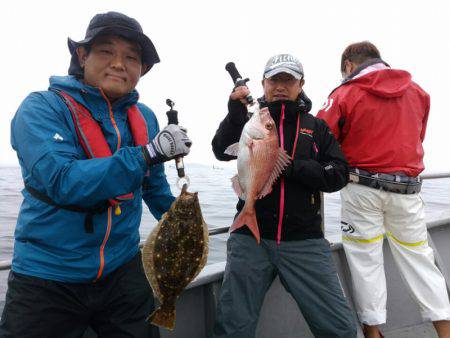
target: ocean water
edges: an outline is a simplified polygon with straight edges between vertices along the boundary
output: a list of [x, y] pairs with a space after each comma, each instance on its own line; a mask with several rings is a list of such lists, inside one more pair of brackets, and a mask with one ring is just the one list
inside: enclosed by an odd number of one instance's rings
[[[191, 181], [190, 192], [198, 191], [204, 219], [210, 228], [229, 226], [235, 213], [237, 198], [232, 190], [230, 180], [237, 170], [230, 168], [224, 168], [195, 164], [186, 164], [186, 172]], [[22, 198], [21, 190], [24, 188], [19, 167], [0, 167], [0, 261], [11, 259], [13, 248], [14, 229]], [[450, 218], [450, 178], [430, 180], [423, 181], [422, 196], [425, 201], [428, 221], [446, 218]], [[340, 216], [340, 203], [339, 192], [325, 195], [325, 236], [331, 242], [340, 242], [339, 220]], [[208, 259], [208, 264], [225, 260], [226, 250], [225, 244], [228, 234], [210, 236], [210, 253]], [[140, 231], [142, 239], [145, 239], [157, 222], [150, 213], [144, 203], [144, 209]], [[166, 165], [166, 172], [173, 195], [179, 195], [179, 190], [176, 186], [176, 170], [173, 165]], [[6, 286], [7, 271], [0, 271], [0, 304], [3, 300]]]

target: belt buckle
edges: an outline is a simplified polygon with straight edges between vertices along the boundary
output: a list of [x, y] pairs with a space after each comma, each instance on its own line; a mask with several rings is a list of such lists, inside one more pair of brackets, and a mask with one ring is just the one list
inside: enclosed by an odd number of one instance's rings
[[349, 175], [349, 180], [354, 183], [359, 183], [359, 176], [357, 174], [350, 172]]

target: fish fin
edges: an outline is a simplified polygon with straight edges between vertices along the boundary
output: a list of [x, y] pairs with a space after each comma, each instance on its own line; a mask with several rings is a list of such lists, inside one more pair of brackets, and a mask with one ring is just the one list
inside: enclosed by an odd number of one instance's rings
[[269, 179], [263, 187], [260, 193], [257, 197], [257, 199], [260, 199], [264, 197], [272, 192], [272, 186], [274, 181], [272, 181]]
[[272, 187], [274, 183], [280, 175], [284, 169], [288, 166], [291, 160], [289, 155], [286, 152], [286, 151], [281, 148], [279, 148], [278, 158], [271, 175], [261, 190], [262, 191], [258, 194], [257, 198], [260, 199], [272, 192]]
[[247, 226], [254, 236], [258, 244], [260, 243], [260, 235], [255, 211], [251, 212], [245, 209], [245, 206], [244, 208], [234, 221], [230, 228], [230, 232], [232, 232], [240, 228], [245, 225]]
[[175, 309], [175, 304], [169, 304], [163, 303], [160, 307], [155, 310], [147, 319], [149, 321], [153, 324], [157, 326], [166, 328], [170, 330], [173, 330], [175, 326], [175, 320], [176, 316]]
[[280, 147], [278, 151], [278, 155], [277, 164], [281, 165], [283, 169], [289, 165], [292, 159], [291, 158], [285, 150]]
[[232, 185], [233, 189], [239, 198], [244, 199], [245, 195], [241, 185], [240, 184], [238, 175], [236, 175], [230, 180], [232, 181]]
[[[153, 257], [156, 239], [162, 225], [168, 217], [168, 212], [164, 213], [161, 219], [156, 226], [148, 236], [142, 250], [142, 261], [146, 277], [149, 281], [155, 295], [161, 301], [163, 298], [156, 275], [154, 263], [154, 257]], [[171, 209], [175, 205], [176, 201], [172, 203]]]
[[237, 142], [227, 147], [224, 153], [228, 155], [234, 156], [238, 156], [239, 148], [239, 143]]

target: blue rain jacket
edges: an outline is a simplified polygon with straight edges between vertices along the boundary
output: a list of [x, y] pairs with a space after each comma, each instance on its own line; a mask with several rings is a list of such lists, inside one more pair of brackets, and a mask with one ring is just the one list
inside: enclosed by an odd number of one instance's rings
[[11, 124], [11, 144], [17, 153], [25, 184], [46, 195], [59, 205], [76, 205], [82, 207], [91, 207], [102, 201], [131, 192], [135, 193], [134, 199], [121, 203], [121, 215], [115, 215], [113, 207], [100, 214], [95, 214], [93, 219], [94, 233], [87, 233], [84, 228], [85, 214], [61, 209], [47, 204], [33, 197], [25, 190], [21, 191], [24, 197], [17, 220], [12, 268], [14, 272], [62, 282], [88, 282], [103, 278], [128, 261], [138, 252], [139, 234], [143, 199], [157, 220], [167, 211], [174, 199], [167, 182], [163, 164], [150, 167], [149, 177], [145, 175], [148, 168], [140, 147], [134, 147], [132, 135], [127, 120], [127, 107], [137, 103], [147, 122], [149, 139], [153, 139], [160, 130], [154, 112], [138, 101], [138, 93], [134, 91], [112, 104], [112, 111], [121, 137], [121, 146], [117, 152], [118, 137], [111, 120], [108, 104], [99, 89], [85, 85], [72, 76], [50, 77], [50, 88], [63, 90], [88, 109], [100, 125], [113, 155], [107, 158], [87, 159], [77, 136], [70, 112], [60, 97], [52, 91], [36, 92], [30, 94], [20, 106]]

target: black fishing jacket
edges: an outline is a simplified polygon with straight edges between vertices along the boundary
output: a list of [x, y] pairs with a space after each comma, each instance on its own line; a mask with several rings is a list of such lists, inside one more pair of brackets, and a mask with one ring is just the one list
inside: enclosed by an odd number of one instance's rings
[[[259, 99], [261, 107], [267, 106], [276, 124], [279, 136], [280, 118], [283, 107], [285, 116], [283, 127], [284, 131], [284, 146], [288, 154], [292, 155], [297, 128], [297, 119], [300, 113], [300, 123], [296, 149], [292, 163], [282, 174], [285, 180], [284, 189], [284, 210], [281, 231], [281, 240], [296, 240], [322, 237], [320, 208], [321, 204], [320, 191], [327, 192], [338, 191], [348, 183], [348, 164], [337, 142], [325, 122], [309, 114], [311, 107], [311, 100], [302, 92], [297, 102], [289, 101], [278, 101], [271, 103], [266, 103], [263, 98]], [[224, 153], [228, 146], [239, 141], [241, 133], [245, 124], [248, 120], [246, 107], [239, 101], [230, 100], [228, 104], [229, 113], [221, 123], [212, 141], [213, 152], [218, 160], [227, 161], [237, 158]], [[259, 229], [262, 238], [276, 240], [279, 220], [281, 181], [279, 178], [274, 184], [272, 192], [263, 198], [256, 201], [255, 207]], [[236, 229], [237, 233], [252, 235], [247, 227]], [[237, 209], [239, 214], [244, 205], [244, 201], [239, 199]]]

